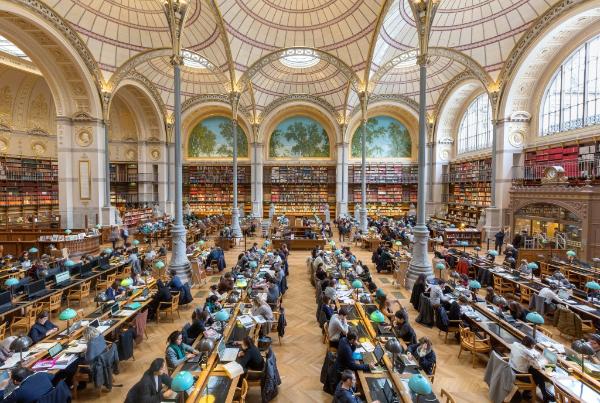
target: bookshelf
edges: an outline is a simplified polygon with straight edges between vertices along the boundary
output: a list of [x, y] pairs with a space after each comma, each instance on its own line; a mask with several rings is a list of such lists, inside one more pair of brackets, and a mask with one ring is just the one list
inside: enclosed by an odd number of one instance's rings
[[448, 174], [443, 178], [447, 185], [447, 192], [446, 197], [448, 205], [448, 211], [445, 218], [450, 221], [457, 224], [465, 224], [471, 226], [476, 226], [480, 219], [482, 211], [490, 205], [491, 199], [491, 158], [452, 163], [450, 164]]
[[284, 213], [299, 216], [306, 216], [321, 212], [323, 204], [328, 203], [334, 208], [336, 200], [335, 195], [335, 167], [321, 166], [270, 166], [264, 168], [264, 211], [269, 211], [269, 204], [274, 203], [277, 215]]
[[[417, 198], [418, 164], [378, 163], [368, 163], [366, 169], [367, 191], [367, 209], [369, 215], [402, 216], [407, 214], [411, 203], [416, 204]], [[361, 190], [362, 166], [357, 164], [348, 166], [350, 202], [349, 210], [353, 211], [356, 203], [362, 203]]]
[[[183, 181], [184, 203], [189, 203], [191, 210], [200, 215], [222, 214], [230, 216], [233, 205], [233, 170], [232, 166], [213, 166], [183, 165]], [[250, 166], [238, 166], [238, 203], [244, 205], [245, 213], [249, 214], [251, 212], [250, 177]]]
[[110, 190], [111, 204], [117, 207], [134, 206], [139, 203], [138, 188], [138, 167], [137, 163], [110, 163]]
[[153, 212], [152, 208], [142, 208], [140, 209], [129, 209], [124, 213], [122, 218], [123, 224], [130, 228], [132, 227], [136, 227], [145, 222], [153, 220]]
[[481, 245], [482, 236], [482, 232], [478, 230], [474, 229], [454, 229], [446, 228], [443, 233], [444, 247], [461, 247], [464, 245], [459, 245], [459, 242], [464, 241], [468, 242], [468, 246], [467, 244], [466, 247], [473, 247]]
[[42, 215], [58, 211], [58, 160], [29, 158], [9, 156], [1, 156], [0, 161], [0, 213], [7, 218], [16, 218], [25, 216]]

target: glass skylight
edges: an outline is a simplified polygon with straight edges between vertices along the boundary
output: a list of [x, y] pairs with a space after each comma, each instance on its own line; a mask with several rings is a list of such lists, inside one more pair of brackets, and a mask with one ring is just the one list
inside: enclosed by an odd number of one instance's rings
[[1, 51], [26, 60], [31, 61], [31, 59], [19, 48], [14, 44], [7, 39], [2, 36], [0, 36], [0, 51]]
[[290, 68], [307, 68], [311, 67], [315, 65], [319, 62], [319, 58], [311, 55], [287, 55], [280, 59], [281, 63]]
[[183, 62], [186, 67], [197, 69], [206, 69], [211, 64], [206, 59], [195, 53], [185, 50], [182, 51]]

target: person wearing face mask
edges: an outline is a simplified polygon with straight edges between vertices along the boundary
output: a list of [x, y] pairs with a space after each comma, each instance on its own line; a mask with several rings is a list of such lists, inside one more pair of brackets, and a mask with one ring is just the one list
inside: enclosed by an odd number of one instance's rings
[[429, 338], [423, 337], [419, 339], [417, 344], [413, 344], [408, 346], [408, 351], [415, 359], [418, 363], [421, 369], [429, 375], [433, 374], [433, 369], [436, 362], [436, 357], [435, 353], [432, 348], [432, 344]]
[[[360, 403], [363, 401], [357, 397], [356, 390], [356, 377], [353, 371], [349, 370], [344, 370], [341, 375], [341, 382], [337, 385], [334, 396], [334, 401], [337, 403]], [[380, 403], [376, 399], [373, 403]]]

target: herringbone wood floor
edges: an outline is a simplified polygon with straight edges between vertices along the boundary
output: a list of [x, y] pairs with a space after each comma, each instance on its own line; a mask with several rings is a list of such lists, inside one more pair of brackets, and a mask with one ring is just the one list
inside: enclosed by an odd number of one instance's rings
[[[306, 259], [309, 255], [309, 251], [292, 251], [290, 258], [290, 276], [288, 280], [289, 289], [284, 298], [288, 326], [280, 347], [274, 338], [274, 348], [282, 383], [276, 402], [331, 402], [332, 396], [322, 392], [319, 376], [325, 352], [324, 346], [321, 342], [321, 333], [315, 319], [315, 309], [314, 290], [309, 281], [306, 268]], [[453, 394], [458, 402], [482, 403], [488, 401], [488, 387], [483, 381], [485, 362], [480, 361], [474, 370], [471, 366], [469, 354], [463, 354], [460, 360], [457, 359], [458, 345], [454, 340], [445, 345], [436, 330], [414, 324], [418, 336], [427, 335], [433, 340], [438, 362], [434, 388], [438, 393], [442, 387]], [[121, 374], [116, 376], [116, 382], [124, 385], [120, 388], [115, 388], [112, 392], [97, 398], [90, 388], [79, 393], [79, 401], [96, 401], [100, 403], [122, 402], [129, 388], [140, 379], [143, 372], [154, 358], [164, 356], [167, 334], [176, 329], [180, 329], [186, 322], [190, 321], [191, 309], [181, 310], [181, 318], [173, 323], [151, 323], [148, 327], [148, 339], [135, 349], [136, 360], [122, 363]], [[411, 323], [417, 314], [407, 301], [411, 293], [406, 290], [396, 290], [391, 283], [391, 276], [387, 274], [379, 275], [375, 273], [376, 282], [385, 289], [387, 293], [393, 293], [409, 311]], [[243, 244], [225, 253], [227, 264], [232, 265], [243, 248]], [[193, 290], [198, 305], [203, 303], [208, 285]], [[371, 253], [354, 246], [354, 251], [363, 262], [370, 262]], [[260, 401], [260, 390], [251, 389], [247, 401], [251, 403]], [[218, 281], [218, 276], [214, 276], [209, 283]]]

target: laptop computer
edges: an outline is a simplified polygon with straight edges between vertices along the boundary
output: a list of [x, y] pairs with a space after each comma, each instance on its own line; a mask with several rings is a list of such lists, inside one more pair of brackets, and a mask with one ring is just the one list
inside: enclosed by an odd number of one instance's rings
[[227, 348], [225, 343], [222, 339], [219, 343], [218, 348], [218, 354], [220, 362], [228, 362], [235, 361], [237, 357], [238, 351], [239, 353], [239, 348]]
[[71, 280], [71, 276], [69, 271], [65, 271], [63, 272], [57, 273], [55, 276], [55, 284], [53, 288], [63, 288], [72, 284], [74, 280]]
[[89, 326], [95, 328], [101, 333], [105, 332], [110, 326], [106, 325], [101, 325], [98, 319], [96, 319], [91, 322], [90, 322]]
[[6, 312], [14, 307], [12, 303], [12, 299], [11, 292], [9, 291], [5, 291], [0, 293], [0, 313], [2, 313]]
[[149, 290], [148, 288], [144, 288], [140, 296], [138, 296], [133, 300], [136, 302], [141, 302], [146, 301], [149, 297]]
[[82, 263], [77, 263], [72, 266], [68, 268], [68, 270], [71, 275], [72, 276], [79, 275], [81, 271], [82, 265]]
[[93, 276], [94, 274], [92, 270], [93, 268], [89, 265], [82, 265], [81, 268], [79, 277], [84, 279]]
[[51, 358], [55, 358], [63, 349], [63, 348], [61, 343], [57, 343], [48, 349], [48, 353]]
[[119, 306], [119, 303], [116, 303], [111, 306], [111, 316], [116, 317], [127, 317], [131, 315], [134, 311], [130, 310], [121, 310]]
[[103, 257], [99, 259], [99, 266], [100, 270], [106, 270], [110, 268], [109, 258], [107, 257]]
[[27, 294], [27, 298], [31, 300], [31, 299], [35, 299], [40, 297], [49, 293], [50, 291], [46, 289], [44, 280], [38, 280], [30, 283], [25, 286], [25, 293]]

